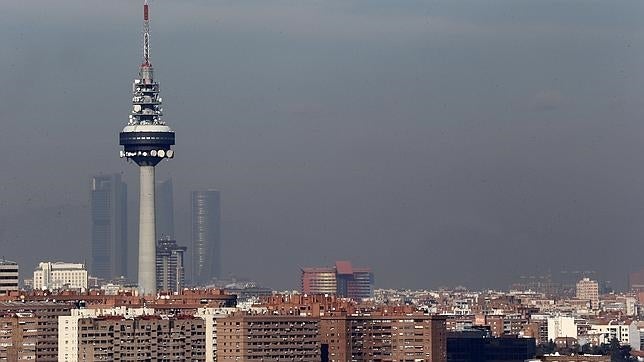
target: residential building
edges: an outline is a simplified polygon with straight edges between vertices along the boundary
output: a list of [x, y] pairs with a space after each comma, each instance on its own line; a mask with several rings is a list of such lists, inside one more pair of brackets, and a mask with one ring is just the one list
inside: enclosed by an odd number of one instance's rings
[[0, 315], [0, 360], [5, 361], [32, 360], [36, 360], [36, 351], [38, 320], [33, 313], [23, 312], [11, 312]]
[[207, 190], [205, 191], [193, 191], [191, 194], [191, 236], [192, 274], [191, 276], [193, 284], [202, 285], [209, 283], [212, 279], [221, 277], [221, 251], [220, 218], [220, 192], [215, 190]]
[[591, 280], [588, 278], [584, 278], [576, 283], [576, 298], [580, 300], [586, 301], [590, 303], [592, 309], [599, 309], [599, 289], [597, 281]]
[[[58, 316], [70, 315], [73, 305], [68, 303], [37, 301], [24, 301], [0, 302], [0, 309], [5, 313], [26, 313], [36, 318], [36, 340], [35, 347], [36, 361], [43, 362], [54, 362], [58, 361]], [[31, 323], [26, 320], [25, 323]], [[30, 334], [32, 329], [29, 329]]]
[[186, 316], [163, 317], [154, 315], [147, 315], [130, 318], [119, 316], [105, 316], [81, 318], [78, 322], [78, 361], [118, 360], [123, 361], [192, 361], [196, 362], [205, 361], [205, 331], [204, 320], [196, 317]]
[[126, 318], [131, 318], [146, 315], [154, 315], [154, 309], [144, 307], [136, 308], [121, 306], [116, 307], [93, 308], [88, 308], [72, 309], [69, 315], [58, 317], [58, 361], [65, 362], [79, 361], [78, 349], [79, 351], [79, 320], [86, 318], [92, 318], [102, 316], [120, 316]]
[[552, 316], [547, 318], [548, 341], [553, 341], [558, 338], [563, 337], [568, 337], [577, 338], [578, 336], [577, 332], [578, 332], [577, 326], [575, 322], [575, 318], [568, 316]]
[[78, 263], [54, 262], [41, 262], [33, 274], [33, 288], [40, 290], [78, 289], [84, 290], [88, 288], [88, 273], [84, 264]]
[[217, 361], [292, 361], [317, 362], [321, 361], [320, 340], [320, 319], [316, 317], [293, 315], [250, 314], [242, 312], [238, 312], [218, 320], [217, 326]]
[[445, 362], [447, 358], [445, 317], [425, 315], [416, 313], [379, 313], [368, 313], [350, 314], [344, 313], [324, 315], [320, 317], [320, 328], [322, 355], [322, 360], [331, 362], [360, 361], [412, 361]]
[[128, 276], [127, 269], [127, 204], [127, 186], [121, 179], [120, 174], [95, 176], [91, 178], [90, 193], [91, 215], [91, 253], [90, 266], [92, 275], [105, 279], [111, 279], [123, 276]]
[[640, 350], [640, 333], [637, 321], [627, 320], [629, 321], [619, 321], [597, 322], [590, 323], [590, 330], [587, 334], [597, 336], [598, 343], [603, 344], [609, 344], [613, 339], [617, 339], [621, 345], [629, 345], [634, 350]]
[[198, 309], [194, 316], [204, 319], [205, 323], [205, 335], [206, 361], [217, 361], [218, 333], [217, 333], [219, 321], [238, 310], [237, 308], [217, 308], [205, 307]]
[[9, 260], [0, 259], [0, 295], [5, 295], [9, 292], [19, 290], [19, 267], [17, 263]]

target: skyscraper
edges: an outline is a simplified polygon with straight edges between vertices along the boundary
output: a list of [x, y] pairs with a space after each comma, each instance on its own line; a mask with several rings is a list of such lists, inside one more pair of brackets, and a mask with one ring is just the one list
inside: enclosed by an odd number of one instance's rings
[[156, 183], [156, 234], [158, 239], [166, 237], [171, 239], [175, 237], [174, 224], [173, 186], [172, 179], [168, 179]]
[[93, 276], [109, 279], [127, 275], [127, 185], [123, 182], [119, 174], [93, 176], [91, 179], [90, 192], [91, 218], [92, 224], [90, 269]]
[[119, 144], [124, 147], [120, 152], [120, 157], [133, 161], [139, 166], [140, 182], [139, 235], [138, 289], [143, 294], [156, 294], [156, 268], [155, 264], [156, 254], [155, 175], [155, 166], [165, 158], [173, 158], [174, 152], [171, 148], [175, 143], [175, 134], [162, 118], [162, 100], [159, 94], [160, 89], [159, 84], [154, 78], [154, 69], [151, 63], [150, 50], [149, 5], [146, 0], [143, 6], [143, 60], [139, 68], [139, 76], [133, 83], [132, 110], [127, 124], [119, 134]]
[[220, 236], [220, 192], [215, 190], [207, 190], [205, 191], [193, 191], [191, 194], [191, 225], [192, 229], [191, 236], [192, 243], [191, 247], [192, 259], [192, 282], [199, 284], [207, 283], [213, 278], [217, 278], [221, 276], [221, 256], [220, 251], [221, 247]]
[[157, 290], [169, 292], [180, 292], [185, 285], [184, 254], [188, 248], [178, 246], [175, 240], [171, 240], [168, 236], [158, 240], [156, 255]]

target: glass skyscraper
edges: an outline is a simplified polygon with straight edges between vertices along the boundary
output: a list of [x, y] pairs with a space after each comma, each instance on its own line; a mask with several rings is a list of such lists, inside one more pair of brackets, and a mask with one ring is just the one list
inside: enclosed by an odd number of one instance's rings
[[220, 192], [215, 190], [207, 190], [205, 191], [193, 191], [191, 194], [191, 244], [192, 282], [196, 284], [204, 284], [215, 278], [221, 277], [221, 261], [220, 220]]
[[91, 178], [90, 193], [91, 217], [91, 252], [90, 265], [91, 275], [101, 278], [112, 279], [127, 275], [127, 186], [121, 179], [120, 174], [94, 176]]
[[156, 235], [158, 239], [166, 237], [171, 239], [175, 239], [174, 220], [173, 186], [172, 179], [168, 179], [156, 183], [156, 203], [155, 207], [156, 217]]

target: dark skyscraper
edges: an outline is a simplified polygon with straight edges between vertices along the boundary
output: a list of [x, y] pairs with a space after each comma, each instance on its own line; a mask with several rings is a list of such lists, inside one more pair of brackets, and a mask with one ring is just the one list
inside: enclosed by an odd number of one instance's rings
[[215, 190], [208, 190], [206, 191], [193, 191], [191, 194], [191, 224], [192, 230], [191, 234], [192, 272], [192, 282], [198, 284], [206, 283], [214, 277], [221, 277], [220, 208], [220, 192]]
[[175, 240], [171, 240], [168, 236], [158, 240], [156, 251], [156, 278], [158, 291], [173, 292], [180, 292], [185, 285], [184, 255], [187, 249], [186, 247], [178, 246]]
[[171, 239], [175, 238], [174, 222], [173, 184], [172, 179], [168, 179], [156, 183], [156, 232], [157, 238], [167, 237]]
[[90, 269], [93, 276], [109, 279], [122, 276], [127, 276], [127, 213], [126, 209], [127, 199], [127, 186], [121, 179], [119, 174], [92, 176], [90, 195], [92, 228], [91, 247], [91, 260]]

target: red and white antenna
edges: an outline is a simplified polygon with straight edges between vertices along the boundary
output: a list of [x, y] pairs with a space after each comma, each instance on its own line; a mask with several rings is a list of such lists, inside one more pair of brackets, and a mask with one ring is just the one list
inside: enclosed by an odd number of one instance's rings
[[143, 57], [144, 57], [142, 66], [151, 66], [150, 59], [150, 39], [149, 16], [149, 6], [147, 0], [145, 0], [143, 5], [144, 27], [144, 42]]

